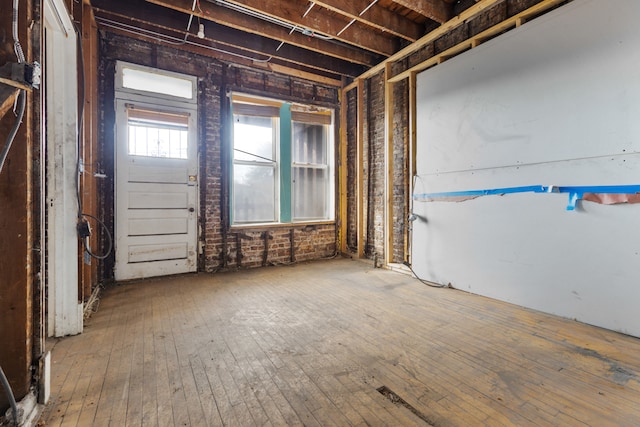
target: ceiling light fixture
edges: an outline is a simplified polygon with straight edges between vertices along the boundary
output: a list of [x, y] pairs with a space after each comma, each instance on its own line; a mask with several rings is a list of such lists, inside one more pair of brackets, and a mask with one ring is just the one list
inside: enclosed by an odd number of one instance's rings
[[204, 28], [204, 24], [202, 23], [200, 23], [197, 35], [198, 38], [202, 39], [205, 37]]

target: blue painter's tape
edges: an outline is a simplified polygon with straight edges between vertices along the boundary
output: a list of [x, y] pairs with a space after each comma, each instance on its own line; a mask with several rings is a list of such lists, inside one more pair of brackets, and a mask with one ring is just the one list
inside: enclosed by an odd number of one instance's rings
[[535, 193], [547, 192], [549, 187], [535, 185], [537, 186], [508, 187], [504, 188], [477, 190], [459, 191], [434, 193], [416, 194], [412, 195], [414, 199], [435, 199], [455, 197], [473, 197], [491, 195], [498, 195], [518, 193], [529, 192], [537, 192]]
[[569, 195], [567, 210], [572, 211], [576, 209], [577, 202], [582, 199], [585, 193], [606, 194], [635, 194], [640, 193], [640, 185], [593, 186], [549, 186], [535, 185], [531, 186], [509, 187], [492, 189], [461, 191], [417, 194], [412, 195], [414, 200], [438, 201], [437, 199], [463, 197], [475, 197], [491, 195], [499, 195], [530, 192], [537, 193], [568, 193]]
[[631, 194], [640, 193], [640, 185], [618, 185], [614, 186], [561, 186], [557, 187], [560, 193], [568, 193], [575, 192], [584, 194], [585, 193], [597, 193], [602, 194], [606, 193], [613, 194]]
[[576, 205], [578, 201], [578, 200], [582, 199], [583, 195], [584, 194], [580, 193], [574, 191], [569, 193], [569, 201], [566, 209], [569, 211], [572, 211], [576, 209]]

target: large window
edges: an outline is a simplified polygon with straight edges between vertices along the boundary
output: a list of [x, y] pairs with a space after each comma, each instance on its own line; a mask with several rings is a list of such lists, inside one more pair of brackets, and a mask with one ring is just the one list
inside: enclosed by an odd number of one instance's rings
[[276, 220], [277, 210], [276, 190], [277, 172], [276, 150], [278, 118], [272, 117], [260, 117], [238, 114], [234, 114], [234, 153], [233, 182], [234, 218], [236, 222], [272, 222]]
[[333, 220], [333, 180], [332, 113], [328, 110], [322, 110], [270, 100], [234, 95], [232, 106], [233, 127], [232, 140], [233, 147], [232, 162], [232, 220], [234, 224], [267, 223], [280, 223]]

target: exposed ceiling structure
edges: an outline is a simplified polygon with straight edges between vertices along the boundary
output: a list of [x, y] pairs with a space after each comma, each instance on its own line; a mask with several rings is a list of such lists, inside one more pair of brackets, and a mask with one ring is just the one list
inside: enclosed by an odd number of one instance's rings
[[92, 0], [99, 27], [131, 36], [179, 46], [188, 50], [241, 64], [266, 67], [289, 74], [338, 80], [356, 77], [448, 20], [463, 8], [460, 3], [471, 5], [474, 1], [437, 0], [160, 0]]

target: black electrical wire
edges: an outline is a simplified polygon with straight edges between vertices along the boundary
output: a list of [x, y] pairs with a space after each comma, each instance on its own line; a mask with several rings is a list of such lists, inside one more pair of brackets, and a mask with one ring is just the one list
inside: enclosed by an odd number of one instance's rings
[[82, 139], [82, 131], [84, 124], [84, 108], [86, 99], [85, 86], [86, 77], [84, 67], [84, 52], [82, 42], [82, 34], [78, 27], [74, 24], [75, 32], [76, 30], [80, 66], [79, 71], [80, 82], [78, 114], [79, 118], [77, 132], [77, 145], [76, 168], [75, 181], [78, 206], [78, 221], [84, 221], [84, 217], [93, 219], [98, 223], [105, 233], [108, 241], [108, 248], [104, 254], [95, 254], [91, 249], [88, 236], [82, 240], [84, 250], [92, 257], [99, 260], [104, 260], [110, 255], [113, 248], [113, 238], [108, 228], [104, 222], [93, 215], [83, 212], [82, 201], [82, 197], [80, 189], [80, 168], [81, 164], [80, 155]]
[[407, 266], [411, 271], [415, 278], [425, 285], [435, 288], [444, 288], [448, 287], [447, 285], [437, 284], [427, 281], [419, 277], [413, 269], [410, 263], [408, 262], [404, 262], [403, 265]]
[[81, 32], [74, 22], [74, 27], [77, 37], [78, 56], [80, 64], [79, 70], [80, 72], [79, 95], [78, 112], [77, 135], [76, 152], [77, 150], [76, 163], [76, 172], [75, 177], [76, 193], [78, 204], [78, 219], [80, 220], [82, 216], [82, 199], [80, 189], [80, 167], [81, 165], [80, 156], [82, 137], [82, 131], [84, 124], [84, 106], [86, 98], [85, 89], [84, 56]]
[[88, 254], [94, 258], [99, 260], [103, 260], [107, 258], [110, 254], [113, 248], [113, 240], [110, 232], [108, 228], [105, 223], [98, 218], [90, 214], [82, 213], [81, 215], [84, 217], [88, 217], [94, 219], [102, 228], [106, 234], [108, 242], [108, 248], [104, 255], [99, 255], [92, 252], [88, 241], [89, 237], [87, 236], [83, 242], [85, 250]]

